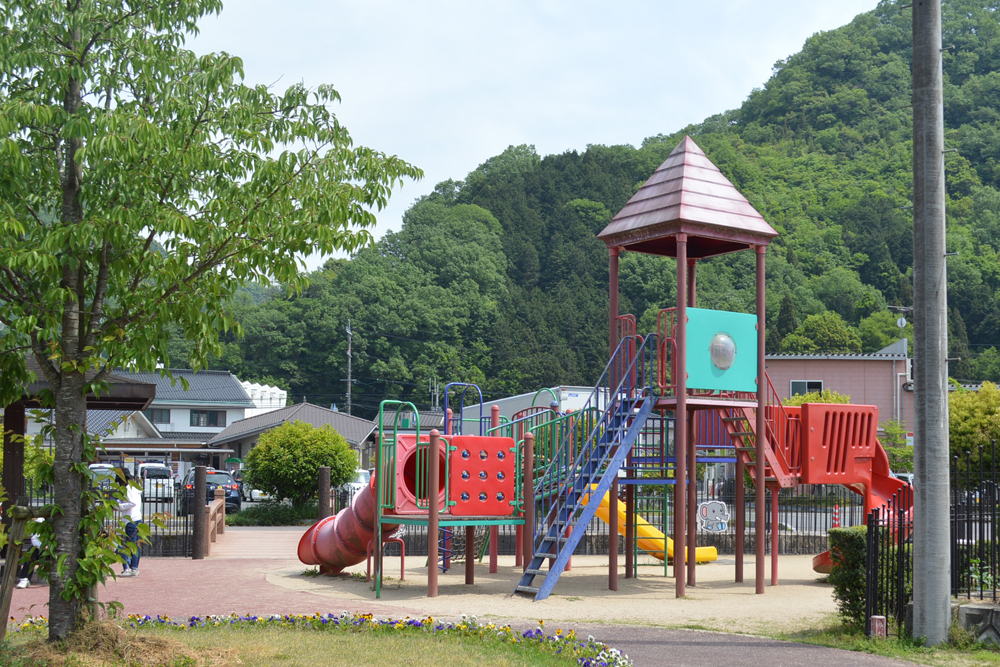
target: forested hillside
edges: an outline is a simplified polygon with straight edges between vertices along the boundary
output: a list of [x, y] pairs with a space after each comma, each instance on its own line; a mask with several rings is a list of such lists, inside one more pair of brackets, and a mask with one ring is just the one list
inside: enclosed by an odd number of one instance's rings
[[[402, 228], [349, 260], [333, 260], [311, 275], [311, 286], [298, 296], [275, 289], [267, 299], [234, 304], [246, 338], [227, 340], [225, 353], [216, 363], [245, 379], [277, 381], [290, 389], [296, 401], [345, 405], [348, 320], [353, 328], [354, 413], [372, 416], [382, 397], [412, 399], [420, 408], [430, 402], [429, 382], [459, 380], [479, 383], [488, 399], [561, 383], [592, 384], [607, 361], [608, 252], [595, 236], [685, 135], [689, 134], [780, 234], [768, 251], [768, 347], [770, 351], [874, 351], [900, 337], [891, 306], [910, 306], [912, 290], [910, 10], [888, 0], [843, 28], [813, 36], [798, 53], [776, 64], [771, 79], [736, 109], [644, 141], [642, 146], [599, 146], [542, 157], [530, 146], [511, 147], [460, 180], [445, 182], [407, 211]], [[944, 51], [946, 142], [947, 196], [949, 265], [950, 356], [963, 358], [950, 367], [955, 378], [1000, 380], [1000, 261], [1000, 0], [944, 0]], [[621, 260], [621, 311], [635, 313], [645, 331], [654, 327], [657, 309], [674, 304], [674, 261], [627, 252]], [[753, 253], [743, 252], [699, 263], [699, 306], [753, 313]]]

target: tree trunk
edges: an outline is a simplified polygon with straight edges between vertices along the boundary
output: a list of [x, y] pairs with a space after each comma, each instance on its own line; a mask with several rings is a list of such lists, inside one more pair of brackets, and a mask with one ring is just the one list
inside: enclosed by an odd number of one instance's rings
[[[62, 597], [66, 588], [73, 585], [82, 552], [82, 544], [80, 524], [83, 513], [83, 494], [86, 482], [84, 475], [73, 468], [84, 464], [82, 460], [86, 418], [86, 397], [84, 393], [84, 377], [80, 374], [64, 375], [55, 399], [54, 465], [55, 491], [54, 502], [60, 510], [52, 519], [56, 540], [56, 558], [49, 563], [50, 592], [49, 601], [49, 641], [64, 640], [74, 628], [79, 615], [84, 609], [82, 596], [75, 593], [69, 601]], [[66, 554], [64, 573], [60, 576], [57, 570], [58, 559]]]

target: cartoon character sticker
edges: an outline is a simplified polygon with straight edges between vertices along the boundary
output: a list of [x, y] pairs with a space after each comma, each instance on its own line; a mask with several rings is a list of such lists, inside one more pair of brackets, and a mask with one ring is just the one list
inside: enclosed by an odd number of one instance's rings
[[730, 515], [727, 506], [724, 502], [716, 500], [702, 502], [698, 508], [698, 517], [701, 529], [706, 531], [715, 532], [723, 532], [727, 530]]

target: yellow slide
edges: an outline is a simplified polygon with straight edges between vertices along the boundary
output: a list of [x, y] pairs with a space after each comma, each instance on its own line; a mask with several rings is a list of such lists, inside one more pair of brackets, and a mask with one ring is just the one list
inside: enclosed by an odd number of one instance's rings
[[[639, 548], [657, 558], [663, 560], [664, 539], [666, 541], [667, 557], [672, 559], [674, 554], [673, 540], [665, 535], [641, 516], [635, 515], [635, 528]], [[696, 562], [709, 562], [717, 560], [717, 549], [713, 547], [697, 547], [695, 552]], [[605, 494], [596, 512], [596, 516], [605, 522], [609, 524], [609, 495]], [[618, 533], [625, 534], [627, 516], [624, 510], [624, 502], [618, 502]]]

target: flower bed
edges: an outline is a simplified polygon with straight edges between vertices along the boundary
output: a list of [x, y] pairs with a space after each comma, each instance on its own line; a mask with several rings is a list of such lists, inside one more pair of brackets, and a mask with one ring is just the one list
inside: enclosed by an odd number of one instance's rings
[[[407, 632], [457, 635], [461, 637], [491, 639], [514, 645], [532, 645], [542, 647], [547, 651], [576, 659], [577, 664], [583, 667], [627, 667], [632, 664], [628, 656], [590, 636], [583, 640], [577, 637], [575, 631], [558, 629], [554, 634], [546, 634], [543, 621], [539, 621], [538, 627], [524, 631], [515, 630], [510, 625], [480, 624], [476, 617], [463, 615], [458, 622], [440, 621], [432, 617], [421, 619], [379, 619], [370, 614], [350, 614], [345, 611], [340, 614], [284, 615], [212, 615], [201, 617], [195, 616], [181, 620], [164, 616], [130, 615], [121, 620], [121, 626], [136, 629], [155, 629], [166, 628], [180, 631], [219, 627], [248, 628], [268, 627], [338, 632]], [[47, 620], [41, 616], [27, 618], [17, 624], [12, 619], [8, 630], [12, 633], [44, 633], [47, 628]]]

